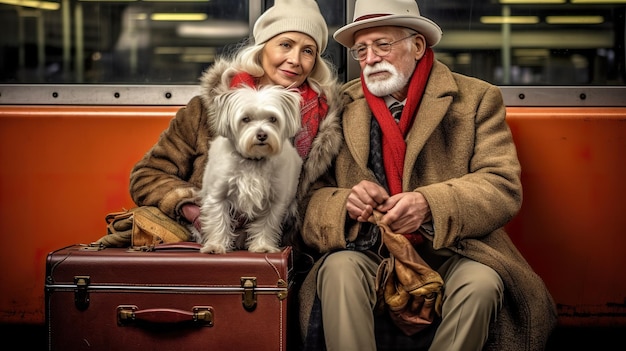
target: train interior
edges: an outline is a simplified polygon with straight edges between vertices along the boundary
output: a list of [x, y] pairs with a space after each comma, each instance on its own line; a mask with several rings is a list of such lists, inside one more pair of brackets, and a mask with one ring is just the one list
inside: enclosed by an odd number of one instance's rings
[[[270, 0], [122, 1], [104, 0], [0, 0], [0, 19], [9, 30], [0, 31], [0, 229], [6, 239], [0, 250], [0, 333], [6, 341], [21, 348], [44, 349], [48, 347], [44, 302], [45, 262], [48, 252], [73, 244], [88, 244], [106, 233], [105, 214], [134, 207], [128, 191], [129, 170], [155, 142], [179, 108], [198, 92], [198, 76], [219, 56], [229, 53], [247, 40], [255, 19], [274, 2]], [[546, 350], [624, 350], [626, 346], [626, 281], [623, 270], [626, 265], [626, 218], [622, 204], [626, 191], [626, 0], [440, 0], [434, 1], [418, 0], [421, 13], [437, 22], [443, 28], [444, 38], [434, 49], [437, 59], [449, 65], [452, 70], [491, 82], [501, 88], [522, 169], [524, 200], [520, 213], [505, 227], [516, 245], [546, 283], [557, 305], [560, 320]], [[332, 32], [352, 19], [354, 0], [317, 0]], [[358, 77], [359, 67], [331, 37], [325, 56], [335, 64], [343, 82]]]

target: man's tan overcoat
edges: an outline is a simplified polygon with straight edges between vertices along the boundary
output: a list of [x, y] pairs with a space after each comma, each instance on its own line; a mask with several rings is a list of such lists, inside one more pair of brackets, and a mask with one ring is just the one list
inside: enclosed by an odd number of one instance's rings
[[[480, 80], [453, 73], [441, 63], [435, 62], [416, 118], [406, 138], [407, 146], [402, 183], [404, 191], [419, 191], [429, 200], [435, 233], [427, 238], [435, 250], [444, 248], [490, 266], [499, 273], [505, 285], [504, 306], [491, 329], [487, 350], [526, 351], [543, 350], [550, 334], [556, 323], [556, 309], [552, 298], [542, 280], [533, 270], [515, 247], [502, 227], [518, 213], [522, 202], [521, 171], [511, 133], [505, 120], [505, 109], [500, 90], [496, 87]], [[367, 167], [369, 151], [369, 131], [372, 115], [364, 97], [360, 81], [356, 79], [344, 85], [344, 97], [347, 101], [343, 116], [344, 144], [336, 160], [334, 172], [316, 186], [308, 204], [303, 227], [303, 240], [321, 254], [346, 247], [346, 240], [353, 241], [360, 225], [347, 217], [346, 202], [351, 187], [365, 179], [377, 183], [376, 177]], [[301, 320], [305, 334], [315, 292], [315, 279], [318, 263], [308, 276], [300, 292]]]

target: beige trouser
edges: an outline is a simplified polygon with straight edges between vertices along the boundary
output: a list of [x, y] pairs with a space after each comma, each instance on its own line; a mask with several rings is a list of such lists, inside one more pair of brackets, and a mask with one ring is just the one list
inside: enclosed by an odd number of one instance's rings
[[[364, 254], [356, 251], [339, 251], [328, 256], [320, 268], [317, 283], [317, 293], [321, 300], [325, 340], [328, 351], [361, 351], [376, 350], [373, 309], [376, 300], [375, 279], [377, 264]], [[444, 288], [442, 312], [442, 321], [435, 334], [430, 351], [464, 351], [481, 350], [488, 336], [489, 323], [493, 320], [501, 307], [503, 296], [503, 283], [498, 274], [491, 268], [458, 255], [454, 255], [443, 264], [439, 271], [444, 281]]]

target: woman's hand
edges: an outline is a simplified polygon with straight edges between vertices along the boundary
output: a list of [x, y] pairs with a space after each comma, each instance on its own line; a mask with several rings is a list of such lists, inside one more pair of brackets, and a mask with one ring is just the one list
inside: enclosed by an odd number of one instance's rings
[[181, 211], [186, 220], [190, 223], [201, 233], [201, 227], [199, 219], [200, 213], [200, 209], [198, 205], [191, 203], [187, 203], [182, 206]]

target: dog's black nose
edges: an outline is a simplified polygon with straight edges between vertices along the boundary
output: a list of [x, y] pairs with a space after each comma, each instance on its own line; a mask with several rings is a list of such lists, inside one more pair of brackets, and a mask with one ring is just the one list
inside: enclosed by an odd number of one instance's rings
[[259, 132], [258, 134], [257, 132], [257, 140], [261, 141], [262, 142], [266, 141], [267, 139], [267, 133], [263, 132]]

